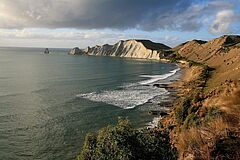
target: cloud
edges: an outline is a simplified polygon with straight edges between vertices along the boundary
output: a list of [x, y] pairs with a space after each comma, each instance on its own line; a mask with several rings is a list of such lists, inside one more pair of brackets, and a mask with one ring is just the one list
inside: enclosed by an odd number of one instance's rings
[[209, 1], [205, 3], [192, 3], [184, 10], [180, 12], [178, 12], [174, 10], [173, 11], [158, 15], [159, 16], [155, 19], [157, 20], [150, 21], [153, 23], [148, 23], [150, 30], [154, 30], [154, 27], [159, 26], [157, 27], [167, 29], [171, 30], [188, 31], [197, 31], [205, 27], [208, 27], [211, 23], [211, 21], [206, 21], [206, 19], [212, 19], [217, 13], [222, 11], [225, 10], [233, 10], [235, 6], [234, 7], [234, 3], [230, 3], [225, 1], [217, 0], [213, 0], [215, 1]]
[[102, 39], [105, 42], [109, 42], [115, 41], [121, 39], [126, 39], [127, 35], [122, 33], [116, 32], [117, 33], [112, 33], [101, 31], [88, 31], [68, 30], [66, 31], [59, 29], [54, 30], [50, 29], [10, 29], [12, 30], [6, 29], [0, 29], [0, 39], [17, 40], [17, 39], [22, 40], [26, 39], [31, 40], [60, 40], [67, 41], [65, 40], [72, 41], [80, 41], [78, 42], [87, 41], [94, 42], [98, 41]]
[[216, 16], [216, 19], [214, 20], [212, 25], [211, 26], [210, 30], [211, 32], [216, 34], [221, 33], [226, 33], [230, 32], [231, 25], [236, 19], [236, 15], [235, 17], [234, 11], [230, 10], [223, 10], [219, 12], [218, 12]]
[[[108, 43], [113, 44], [120, 40], [132, 39], [137, 38], [137, 39], [152, 38], [145, 34], [140, 34], [134, 33], [136, 34], [127, 33], [118, 31], [102, 30], [104, 31], [94, 30], [85, 31], [87, 30], [80, 31], [75, 29], [39, 29], [41, 28], [30, 29], [0, 29], [0, 46], [35, 46], [64, 47], [71, 47], [78, 46], [84, 48], [88, 46], [93, 46], [97, 44], [102, 45]], [[19, 45], [15, 43], [19, 43]]]
[[[1, 11], [0, 16], [1, 18], [0, 27], [5, 28], [39, 27], [54, 28], [83, 28], [87, 29], [104, 28], [118, 28], [116, 29], [134, 28], [144, 20], [157, 14], [168, 12], [172, 7], [176, 7], [177, 3], [177, 0], [150, 0], [152, 1], [144, 0], [113, 0], [70, 0], [43, 0], [39, 1], [31, 0], [0, 0], [1, 3], [0, 8]], [[182, 0], [182, 3], [188, 5], [189, 1], [187, 0]]]
[[39, 47], [50, 47], [48, 48], [54, 47], [58, 48], [59, 47], [66, 47], [71, 48], [77, 46], [82, 48], [86, 48], [88, 46], [95, 46], [96, 44], [101, 45], [108, 43], [109, 44], [114, 44], [120, 40], [135, 39], [147, 39], [151, 40], [155, 42], [160, 42], [173, 47], [182, 42], [182, 39], [174, 34], [160, 34], [157, 32], [149, 34], [149, 32], [139, 31], [141, 32], [135, 32], [130, 30], [122, 32], [123, 31], [100, 30], [102, 31], [96, 30], [87, 30], [65, 29], [42, 29], [38, 28], [32, 29], [0, 29], [0, 46], [16, 46], [21, 47], [25, 46], [32, 47], [30, 46]]
[[43, 0], [39, 1], [33, 0], [0, 0], [0, 28], [10, 28], [14, 29], [29, 28], [66, 28], [89, 29], [104, 29], [106, 28], [122, 30], [136, 28], [142, 30], [150, 31], [164, 29], [170, 30], [191, 31], [198, 31], [201, 27], [206, 25], [203, 20], [204, 18], [214, 16], [220, 11], [234, 9], [234, 4], [238, 0], [231, 0], [233, 3], [229, 3], [229, 1], [219, 0], [208, 0], [204, 1], [192, 0], [115, 0]]

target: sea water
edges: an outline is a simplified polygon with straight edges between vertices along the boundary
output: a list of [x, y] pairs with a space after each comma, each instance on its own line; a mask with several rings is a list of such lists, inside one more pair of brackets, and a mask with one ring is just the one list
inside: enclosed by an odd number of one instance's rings
[[129, 119], [135, 127], [141, 127], [145, 126], [155, 118], [147, 113], [149, 110], [158, 109], [160, 102], [169, 99], [169, 92], [165, 89], [154, 86], [155, 83], [169, 83], [173, 80], [177, 79], [179, 71], [178, 67], [173, 64], [166, 64], [155, 61], [137, 60], [112, 57], [76, 56], [67, 55], [68, 49], [50, 49], [50, 54], [43, 54], [44, 49], [38, 48], [0, 48], [0, 159], [30, 159], [52, 160], [57, 159], [74, 159], [79, 152], [83, 143], [85, 135], [89, 132], [93, 132], [108, 125], [116, 124], [118, 117], [125, 117]]

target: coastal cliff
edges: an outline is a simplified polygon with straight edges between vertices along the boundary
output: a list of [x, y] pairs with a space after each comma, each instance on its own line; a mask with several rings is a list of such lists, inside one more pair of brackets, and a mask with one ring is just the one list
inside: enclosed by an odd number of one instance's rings
[[106, 44], [101, 46], [97, 45], [93, 47], [89, 47], [78, 52], [77, 53], [72, 51], [73, 49], [69, 52], [75, 55], [76, 54], [82, 54], [100, 56], [109, 56], [124, 57], [129, 58], [148, 59], [159, 60], [159, 51], [171, 49], [171, 48], [163, 44], [159, 43], [155, 43], [149, 40], [128, 40], [124, 41], [122, 40], [117, 43], [113, 45]]
[[[118, 159], [118, 157], [125, 157], [125, 159], [157, 159], [164, 157], [163, 159], [178, 159], [182, 160], [205, 159], [240, 159], [240, 152], [239, 148], [240, 142], [240, 36], [234, 35], [225, 35], [209, 41], [195, 40], [186, 42], [166, 51], [161, 51], [159, 56], [164, 55], [164, 59], [173, 62], [181, 63], [184, 73], [180, 80], [168, 86], [176, 89], [178, 98], [172, 105], [172, 110], [163, 117], [162, 117], [155, 128], [141, 129], [139, 134], [139, 129], [135, 129], [125, 121], [120, 121], [118, 125], [106, 127], [98, 132], [87, 136], [83, 148], [77, 159], [89, 159], [89, 157], [96, 159], [105, 156], [111, 159]], [[134, 143], [131, 143], [132, 138]]]
[[70, 55], [81, 55], [85, 54], [85, 52], [77, 47], [76, 47], [72, 49], [67, 53]]

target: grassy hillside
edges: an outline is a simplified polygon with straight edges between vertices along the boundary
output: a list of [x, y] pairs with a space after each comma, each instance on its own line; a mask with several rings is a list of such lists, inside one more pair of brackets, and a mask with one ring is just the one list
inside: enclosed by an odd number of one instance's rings
[[163, 121], [165, 126], [174, 125], [175, 129], [171, 133], [171, 137], [178, 150], [179, 155], [179, 159], [236, 159], [240, 159], [240, 151], [237, 146], [240, 145], [240, 76], [238, 68], [240, 65], [240, 51], [237, 46], [240, 40], [239, 36], [223, 36], [208, 42], [200, 43], [194, 40], [188, 42], [173, 49], [176, 55], [180, 55], [180, 59], [188, 61], [189, 66], [186, 69], [185, 75], [182, 79], [182, 81], [175, 85], [181, 88], [179, 92], [182, 96], [174, 106], [171, 116], [165, 117]]

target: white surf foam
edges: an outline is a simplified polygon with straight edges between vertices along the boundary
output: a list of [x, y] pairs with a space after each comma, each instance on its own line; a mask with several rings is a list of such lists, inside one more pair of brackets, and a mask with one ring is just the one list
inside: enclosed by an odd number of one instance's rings
[[158, 117], [154, 117], [152, 121], [147, 124], [148, 126], [148, 128], [154, 128], [158, 126], [159, 125], [159, 121], [163, 118], [160, 116]]
[[139, 82], [139, 84], [145, 85], [153, 83], [157, 81], [165, 79], [172, 76], [177, 73], [180, 69], [181, 68], [176, 68], [178, 69], [173, 70], [166, 74], [162, 75], [142, 75], [139, 77], [149, 78], [150, 78], [150, 79]]
[[148, 80], [142, 81], [138, 83], [127, 84], [118, 88], [114, 90], [108, 90], [100, 92], [95, 92], [77, 95], [77, 97], [88, 99], [92, 101], [98, 102], [102, 102], [120, 107], [124, 109], [129, 109], [142, 105], [146, 103], [150, 100], [157, 96], [163, 95], [167, 95], [168, 93], [167, 89], [155, 87], [152, 85], [146, 85], [160, 80], [165, 79], [175, 74], [180, 69], [175, 69], [169, 73], [162, 75], [142, 75], [141, 77], [151, 78]]
[[166, 94], [168, 92], [163, 88], [159, 88], [151, 86], [147, 86], [135, 85], [135, 86], [124, 88], [117, 90], [104, 91], [99, 93], [94, 92], [85, 94], [80, 94], [76, 96], [79, 97], [84, 98], [97, 102], [102, 102], [113, 105], [118, 106], [125, 109], [130, 109], [148, 102], [148, 100], [153, 98], [157, 96], [162, 94]]

